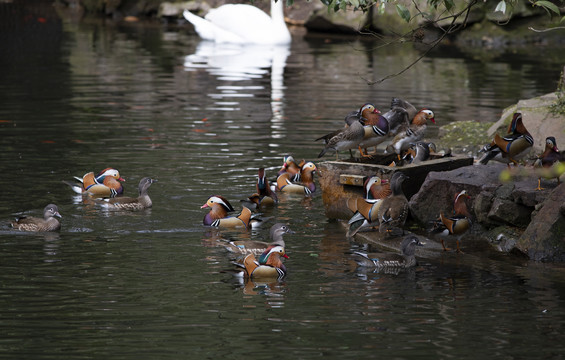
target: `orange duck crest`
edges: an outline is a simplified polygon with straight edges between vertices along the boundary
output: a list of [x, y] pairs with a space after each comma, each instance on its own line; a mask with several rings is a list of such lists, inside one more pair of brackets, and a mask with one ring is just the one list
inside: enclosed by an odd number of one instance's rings
[[457, 194], [456, 194], [454, 202], [454, 215], [462, 215], [468, 217], [470, 217], [470, 213], [468, 211], [465, 201], [465, 199], [469, 199], [472, 197], [465, 191], [467, 190], [462, 190], [462, 191]]
[[123, 194], [124, 189], [121, 183], [126, 180], [121, 177], [118, 170], [111, 168], [106, 168], [100, 172], [95, 176], [93, 172], [90, 172], [84, 175], [82, 179], [74, 177], [82, 183], [83, 192], [87, 192], [93, 195], [108, 197], [112, 197]]
[[433, 121], [431, 122], [435, 123], [435, 120], [433, 111], [425, 108], [421, 110], [420, 110], [413, 119], [412, 124], [417, 125], [422, 125], [426, 124], [428, 120]]

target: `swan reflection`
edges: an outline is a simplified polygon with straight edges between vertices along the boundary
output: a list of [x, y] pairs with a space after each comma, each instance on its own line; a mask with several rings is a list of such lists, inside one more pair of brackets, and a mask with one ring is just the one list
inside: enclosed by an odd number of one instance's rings
[[[207, 94], [215, 100], [213, 108], [227, 110], [239, 110], [239, 103], [236, 98], [245, 98], [254, 97], [254, 91], [263, 90], [264, 86], [256, 79], [261, 79], [270, 75], [271, 85], [271, 106], [274, 120], [282, 118], [282, 100], [284, 96], [284, 85], [283, 76], [287, 58], [290, 52], [289, 45], [256, 45], [252, 44], [242, 45], [227, 43], [217, 43], [210, 41], [201, 41], [197, 47], [195, 53], [185, 57], [184, 65], [185, 71], [198, 71], [203, 69], [220, 81], [224, 81], [228, 84], [221, 84], [216, 87], [217, 93]], [[237, 85], [237, 82], [246, 82], [245, 85]]]

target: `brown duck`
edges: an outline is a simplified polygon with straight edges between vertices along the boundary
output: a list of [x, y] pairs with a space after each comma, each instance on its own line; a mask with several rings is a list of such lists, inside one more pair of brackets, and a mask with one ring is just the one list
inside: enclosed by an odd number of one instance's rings
[[58, 211], [58, 207], [54, 204], [48, 204], [44, 209], [43, 214], [43, 218], [32, 217], [28, 217], [24, 216], [16, 219], [16, 220], [11, 222], [11, 225], [14, 229], [22, 231], [36, 232], [55, 231], [59, 230], [61, 226], [59, 221], [55, 217], [62, 217]]
[[409, 213], [409, 208], [408, 201], [402, 190], [402, 183], [408, 178], [404, 173], [396, 171], [393, 175], [390, 181], [392, 193], [391, 195], [385, 198], [380, 206], [378, 213], [379, 227], [379, 232], [384, 233], [390, 233], [394, 231], [395, 235], [398, 229], [403, 233], [403, 227]]
[[109, 209], [122, 210], [134, 211], [143, 210], [152, 207], [152, 202], [148, 194], [148, 188], [154, 183], [158, 181], [149, 177], [145, 177], [140, 180], [138, 187], [139, 195], [137, 198], [127, 197], [120, 197], [105, 199], [100, 202], [103, 206]]

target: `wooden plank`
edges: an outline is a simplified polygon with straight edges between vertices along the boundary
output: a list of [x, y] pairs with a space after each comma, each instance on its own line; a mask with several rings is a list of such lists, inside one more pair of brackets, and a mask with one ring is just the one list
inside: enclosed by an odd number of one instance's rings
[[365, 176], [360, 175], [348, 174], [340, 174], [340, 184], [344, 185], [359, 186], [363, 186], [364, 180], [365, 180]]

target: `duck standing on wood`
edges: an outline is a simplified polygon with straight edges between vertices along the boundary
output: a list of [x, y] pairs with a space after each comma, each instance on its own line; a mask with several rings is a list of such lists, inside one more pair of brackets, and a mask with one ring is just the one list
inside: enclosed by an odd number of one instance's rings
[[442, 213], [440, 213], [439, 219], [435, 224], [433, 232], [439, 232], [439, 234], [444, 251], [451, 250], [444, 245], [444, 238], [455, 237], [456, 239], [457, 252], [461, 252], [460, 247], [460, 240], [463, 234], [467, 232], [471, 226], [470, 214], [464, 201], [471, 198], [465, 189], [456, 194], [453, 207], [453, 216], [446, 216]]
[[11, 222], [12, 228], [22, 231], [34, 232], [38, 232], [55, 231], [59, 230], [61, 226], [59, 221], [55, 217], [62, 217], [58, 211], [58, 207], [54, 204], [48, 204], [44, 209], [43, 214], [43, 218], [31, 217], [22, 216]]
[[401, 127], [396, 135], [387, 147], [387, 152], [395, 152], [397, 155], [399, 160], [401, 159], [405, 151], [409, 149], [411, 143], [415, 143], [423, 139], [427, 128], [427, 122], [430, 121], [435, 123], [435, 119], [433, 111], [428, 109], [422, 109], [413, 117], [411, 124], [407, 127]]
[[541, 179], [542, 177], [550, 179], [553, 178], [557, 178], [558, 186], [560, 183], [560, 177], [565, 170], [565, 164], [562, 163], [562, 156], [557, 146], [555, 137], [551, 136], [546, 138], [546, 143], [544, 152], [536, 160], [533, 165], [539, 175], [538, 182], [538, 186], [535, 190], [544, 190], [541, 186]]
[[527, 130], [523, 123], [522, 114], [517, 112], [513, 114], [513, 118], [508, 128], [507, 135], [501, 138], [497, 133], [491, 143], [483, 147], [480, 152], [484, 152], [484, 154], [479, 161], [480, 164], [486, 164], [491, 160], [493, 160], [505, 163], [510, 167], [510, 163], [517, 165], [519, 160], [523, 158], [530, 150], [534, 143], [533, 138]]
[[390, 181], [392, 193], [382, 201], [378, 212], [379, 228], [379, 232], [384, 233], [389, 233], [395, 235], [399, 232], [402, 234], [404, 233], [403, 227], [408, 216], [409, 212], [409, 208], [408, 201], [402, 189], [403, 182], [409, 178], [403, 173], [398, 171], [393, 174]]

